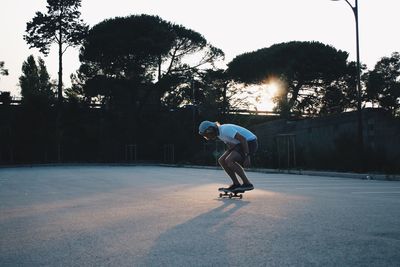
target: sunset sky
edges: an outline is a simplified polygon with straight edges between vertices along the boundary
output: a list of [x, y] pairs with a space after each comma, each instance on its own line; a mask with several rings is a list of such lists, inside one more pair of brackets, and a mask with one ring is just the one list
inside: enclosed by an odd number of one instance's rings
[[[186, 27], [200, 33], [213, 45], [223, 50], [226, 55], [226, 64], [236, 56], [245, 52], [249, 52], [278, 43], [296, 40], [301, 41], [319, 41], [350, 53], [349, 60], [355, 60], [355, 23], [352, 11], [345, 1], [317, 0], [249, 0], [245, 1], [227, 0], [204, 0], [200, 1], [182, 0], [115, 0], [111, 1], [93, 0], [82, 0], [81, 17], [90, 27], [108, 18], [138, 14], [158, 15], [163, 19]], [[21, 69], [22, 64], [30, 54], [43, 57], [52, 79], [57, 79], [58, 64], [57, 51], [54, 47], [47, 58], [40, 54], [37, 49], [30, 49], [23, 39], [26, 28], [26, 23], [32, 19], [37, 11], [46, 12], [47, 0], [1, 0], [0, 17], [0, 61], [5, 61], [5, 68], [9, 70], [9, 76], [0, 76], [0, 91], [10, 91], [14, 97], [19, 95], [18, 77], [22, 74]], [[390, 56], [392, 52], [400, 51], [399, 16], [400, 0], [359, 0], [360, 48], [361, 63], [367, 64], [368, 69], [372, 69], [377, 61], [384, 56]], [[64, 54], [64, 81], [66, 86], [70, 85], [69, 75], [79, 68], [78, 49], [70, 49]], [[266, 92], [264, 102], [268, 101], [270, 94]], [[353, 5], [355, 0], [349, 0]]]

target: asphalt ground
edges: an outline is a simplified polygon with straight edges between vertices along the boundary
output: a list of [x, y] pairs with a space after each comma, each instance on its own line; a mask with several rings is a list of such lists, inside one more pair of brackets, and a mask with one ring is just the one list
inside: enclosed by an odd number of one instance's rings
[[229, 180], [222, 170], [149, 166], [57, 166], [59, 167], [0, 168], [0, 266], [214, 266], [221, 265], [244, 266], [400, 266], [400, 182], [284, 174], [249, 173], [249, 177], [257, 189], [245, 193], [242, 199], [220, 199], [217, 188], [228, 184]]

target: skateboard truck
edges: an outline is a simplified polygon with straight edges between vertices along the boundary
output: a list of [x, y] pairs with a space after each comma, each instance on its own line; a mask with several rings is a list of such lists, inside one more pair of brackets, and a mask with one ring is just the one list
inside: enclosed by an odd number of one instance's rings
[[219, 190], [225, 193], [220, 193], [219, 196], [220, 198], [224, 198], [229, 197], [230, 199], [235, 198], [237, 198], [242, 199], [243, 197], [243, 193], [246, 191], [239, 190], [241, 191], [237, 191], [233, 190], [235, 191], [225, 190]]

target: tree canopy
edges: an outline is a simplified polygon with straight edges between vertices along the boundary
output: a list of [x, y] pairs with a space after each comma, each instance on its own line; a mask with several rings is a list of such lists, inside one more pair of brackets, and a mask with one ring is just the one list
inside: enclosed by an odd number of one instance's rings
[[229, 75], [233, 80], [247, 84], [261, 84], [268, 82], [268, 78], [275, 77], [281, 81], [281, 93], [278, 97], [278, 110], [282, 113], [286, 115], [297, 107], [302, 108], [315, 104], [309, 96], [315, 94], [317, 89], [325, 88], [332, 85], [333, 82], [348, 72], [348, 67], [347, 63], [348, 53], [334, 48], [334, 47], [317, 42], [306, 42], [294, 41], [292, 42], [276, 44], [268, 48], [260, 49], [256, 51], [243, 54], [236, 57], [228, 64], [228, 71]]
[[50, 77], [48, 73], [47, 69], [43, 60], [39, 57], [37, 63], [33, 55], [30, 55], [27, 59], [22, 66], [22, 74], [19, 79], [19, 84], [21, 88], [21, 93], [22, 99], [24, 104], [31, 102], [36, 102], [37, 104], [49, 106], [53, 102], [54, 98], [54, 94], [52, 90], [52, 85], [50, 81]]
[[395, 52], [389, 57], [384, 57], [378, 61], [373, 70], [368, 72], [367, 77], [366, 87], [367, 91], [367, 96], [370, 101], [374, 103], [378, 103], [380, 107], [390, 111], [395, 114], [400, 112], [400, 53]]
[[98, 24], [91, 28], [87, 37], [81, 50], [80, 56], [81, 62], [88, 62], [92, 63], [106, 75], [117, 78], [129, 78], [133, 75], [140, 76], [145, 76], [148, 71], [157, 66], [157, 60], [159, 55], [167, 54], [173, 42], [173, 37], [168, 30], [168, 26], [166, 22], [157, 17], [143, 15], [141, 16], [133, 16], [125, 18], [119, 17], [112, 19], [108, 19]]
[[85, 92], [91, 97], [102, 95], [109, 99], [126, 99], [137, 104], [137, 111], [141, 110], [151, 97], [161, 103], [165, 94], [176, 88], [181, 84], [190, 82], [191, 78], [203, 68], [207, 68], [223, 56], [223, 52], [209, 44], [201, 34], [182, 26], [173, 24], [164, 20], [157, 16], [143, 15], [133, 15], [128, 17], [119, 17], [106, 20], [96, 25], [91, 29], [81, 49], [80, 58], [82, 64], [80, 70], [80, 76], [86, 79]]

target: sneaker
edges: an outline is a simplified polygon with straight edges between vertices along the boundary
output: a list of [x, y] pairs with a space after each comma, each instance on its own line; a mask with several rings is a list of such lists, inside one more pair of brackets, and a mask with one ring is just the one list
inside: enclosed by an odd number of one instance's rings
[[249, 183], [250, 184], [245, 184], [241, 185], [238, 189], [242, 190], [247, 191], [253, 190], [254, 188], [253, 184]]
[[241, 185], [237, 185], [233, 184], [228, 187], [219, 188], [219, 191], [232, 191], [236, 189], [241, 187]]

